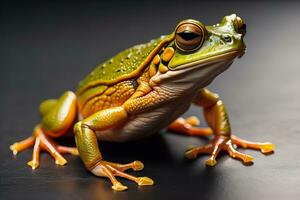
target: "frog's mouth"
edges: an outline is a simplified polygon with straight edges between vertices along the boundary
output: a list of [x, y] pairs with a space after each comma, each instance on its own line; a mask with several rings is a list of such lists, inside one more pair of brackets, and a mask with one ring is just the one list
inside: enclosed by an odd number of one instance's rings
[[215, 55], [208, 58], [203, 59], [188, 63], [182, 65], [175, 68], [169, 68], [169, 70], [174, 71], [180, 70], [183, 69], [194, 69], [195, 67], [197, 68], [208, 65], [212, 63], [220, 62], [228, 60], [232, 60], [235, 58], [241, 58], [245, 53], [245, 48], [241, 48], [243, 49], [237, 49], [224, 52], [221, 54]]
[[246, 49], [234, 49], [236, 50], [231, 50], [217, 55], [211, 56], [211, 57], [199, 60], [179, 66], [180, 67], [175, 70], [183, 76], [186, 74], [192, 82], [195, 81], [204, 79], [209, 78], [207, 79], [212, 79], [230, 67], [230, 66], [233, 62], [235, 58], [239, 58], [244, 54], [245, 50]]
[[236, 49], [204, 59], [189, 63], [176, 67], [176, 69], [170, 70], [165, 73], [161, 74], [162, 73], [158, 73], [153, 77], [151, 78], [150, 82], [154, 85], [165, 83], [179, 84], [180, 85], [191, 84], [195, 86], [202, 86], [206, 85], [210, 82], [217, 76], [228, 68], [232, 63], [234, 59], [243, 55], [245, 49]]

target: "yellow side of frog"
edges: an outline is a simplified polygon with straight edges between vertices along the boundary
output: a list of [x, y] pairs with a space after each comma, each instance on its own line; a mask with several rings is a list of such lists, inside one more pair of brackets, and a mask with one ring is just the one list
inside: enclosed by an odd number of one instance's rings
[[[227, 69], [235, 59], [243, 55], [246, 47], [243, 41], [246, 31], [246, 26], [243, 20], [235, 14], [231, 14], [222, 18], [221, 22], [212, 26], [206, 26], [197, 20], [189, 19], [181, 21], [176, 27], [174, 32], [144, 44], [135, 46], [124, 51], [100, 65], [81, 82], [76, 93], [69, 91], [64, 92], [58, 99], [47, 99], [40, 104], [41, 121], [34, 129], [32, 136], [14, 144], [9, 147], [15, 154], [33, 146], [32, 160], [27, 163], [35, 170], [39, 165], [40, 150], [46, 150], [54, 157], [56, 164], [63, 165], [67, 163], [62, 154], [67, 153], [80, 156], [87, 169], [97, 176], [110, 178], [113, 190], [122, 191], [128, 188], [117, 180], [116, 175], [135, 182], [139, 185], [151, 185], [155, 182], [149, 177], [136, 177], [124, 172], [129, 169], [141, 170], [145, 167], [142, 162], [137, 160], [126, 164], [114, 163], [104, 160], [98, 147], [98, 139], [112, 141], [124, 142], [145, 137], [165, 127], [172, 131], [191, 136], [203, 136], [214, 135], [214, 139], [206, 145], [201, 147], [193, 147], [187, 150], [185, 154], [187, 158], [194, 159], [200, 154], [210, 154], [205, 164], [212, 166], [217, 164], [216, 158], [221, 150], [225, 151], [232, 157], [238, 159], [247, 164], [252, 162], [252, 156], [238, 152], [233, 146], [260, 150], [263, 153], [271, 153], [274, 149], [274, 144], [268, 142], [264, 143], [252, 142], [239, 138], [231, 133], [229, 118], [224, 104], [218, 95], [205, 88], [215, 77]], [[194, 116], [185, 119], [180, 117], [189, 107], [191, 103], [203, 107], [208, 128], [200, 128], [198, 118]], [[55, 142], [55, 138], [62, 137], [72, 128], [74, 133], [77, 148], [62, 146]]]

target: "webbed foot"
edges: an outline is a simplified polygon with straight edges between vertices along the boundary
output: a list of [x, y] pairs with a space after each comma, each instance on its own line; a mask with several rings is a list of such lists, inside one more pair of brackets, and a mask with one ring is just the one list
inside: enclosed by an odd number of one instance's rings
[[99, 161], [96, 165], [91, 171], [91, 172], [97, 176], [108, 177], [110, 180], [112, 184], [112, 189], [116, 191], [123, 191], [128, 189], [128, 187], [119, 182], [116, 178], [116, 176], [118, 176], [135, 182], [140, 186], [149, 185], [153, 185], [154, 181], [150, 178], [146, 177], [136, 177], [131, 175], [124, 172], [125, 170], [132, 169], [135, 171], [139, 171], [143, 169], [144, 167], [143, 163], [139, 161], [135, 161], [131, 163], [125, 164], [114, 163], [105, 161]]
[[238, 152], [239, 151], [235, 150], [234, 145], [236, 145], [245, 148], [249, 148], [259, 150], [263, 153], [266, 154], [270, 153], [274, 151], [275, 145], [271, 143], [267, 142], [268, 143], [258, 143], [245, 140], [239, 138], [233, 135], [229, 136], [231, 137], [225, 136], [216, 136], [213, 141], [206, 145], [201, 147], [193, 147], [187, 150], [185, 154], [186, 158], [190, 159], [194, 159], [195, 158], [200, 154], [210, 154], [210, 157], [206, 160], [205, 164], [209, 166], [213, 166], [217, 164], [216, 158], [221, 150], [223, 150], [227, 152], [230, 156], [236, 159], [240, 160], [245, 164], [250, 164], [252, 163], [254, 159], [252, 156]]
[[66, 159], [60, 154], [69, 153], [73, 155], [79, 155], [77, 148], [71, 147], [62, 146], [57, 144], [51, 139], [46, 136], [43, 132], [40, 126], [39, 125], [34, 129], [34, 133], [33, 136], [19, 142], [13, 143], [15, 144], [10, 145], [10, 150], [14, 153], [12, 154], [17, 155], [17, 153], [29, 148], [33, 147], [33, 149], [32, 160], [27, 163], [32, 169], [36, 169], [39, 165], [40, 163], [39, 161], [40, 151], [43, 150], [47, 151], [55, 160], [56, 165], [64, 165], [67, 163]]

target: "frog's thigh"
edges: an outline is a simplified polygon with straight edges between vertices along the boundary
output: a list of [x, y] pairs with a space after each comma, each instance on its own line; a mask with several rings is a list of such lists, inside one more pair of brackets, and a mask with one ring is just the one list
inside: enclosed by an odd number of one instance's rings
[[95, 131], [101, 131], [109, 129], [117, 126], [126, 120], [128, 116], [127, 111], [121, 106], [99, 111], [87, 118], [75, 124], [74, 130], [77, 147], [81, 158], [88, 169], [92, 169], [102, 158], [102, 156], [98, 147], [97, 139]]
[[53, 99], [47, 100], [41, 103], [40, 107], [40, 111], [42, 115], [43, 115], [41, 124], [44, 131], [49, 135], [55, 137], [59, 136], [67, 131], [73, 124], [76, 117], [76, 96], [73, 92], [69, 91], [65, 91], [59, 99], [55, 100]]
[[45, 116], [56, 104], [58, 100], [56, 99], [49, 99], [45, 100], [41, 103], [39, 107], [39, 111], [42, 116]]

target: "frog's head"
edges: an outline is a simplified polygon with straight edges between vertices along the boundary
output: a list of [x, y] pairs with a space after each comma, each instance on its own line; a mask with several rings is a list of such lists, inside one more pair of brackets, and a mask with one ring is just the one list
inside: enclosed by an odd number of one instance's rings
[[223, 17], [220, 23], [212, 26], [205, 26], [199, 21], [191, 19], [183, 20], [177, 25], [173, 34], [173, 39], [163, 51], [161, 54], [161, 60], [159, 68], [160, 73], [153, 79], [154, 82], [159, 81], [177, 83], [199, 83], [203, 87], [214, 79], [219, 74], [228, 68], [235, 58], [240, 57], [244, 54], [245, 49], [245, 45], [243, 41], [246, 31], [246, 26], [241, 18], [234, 14]]

